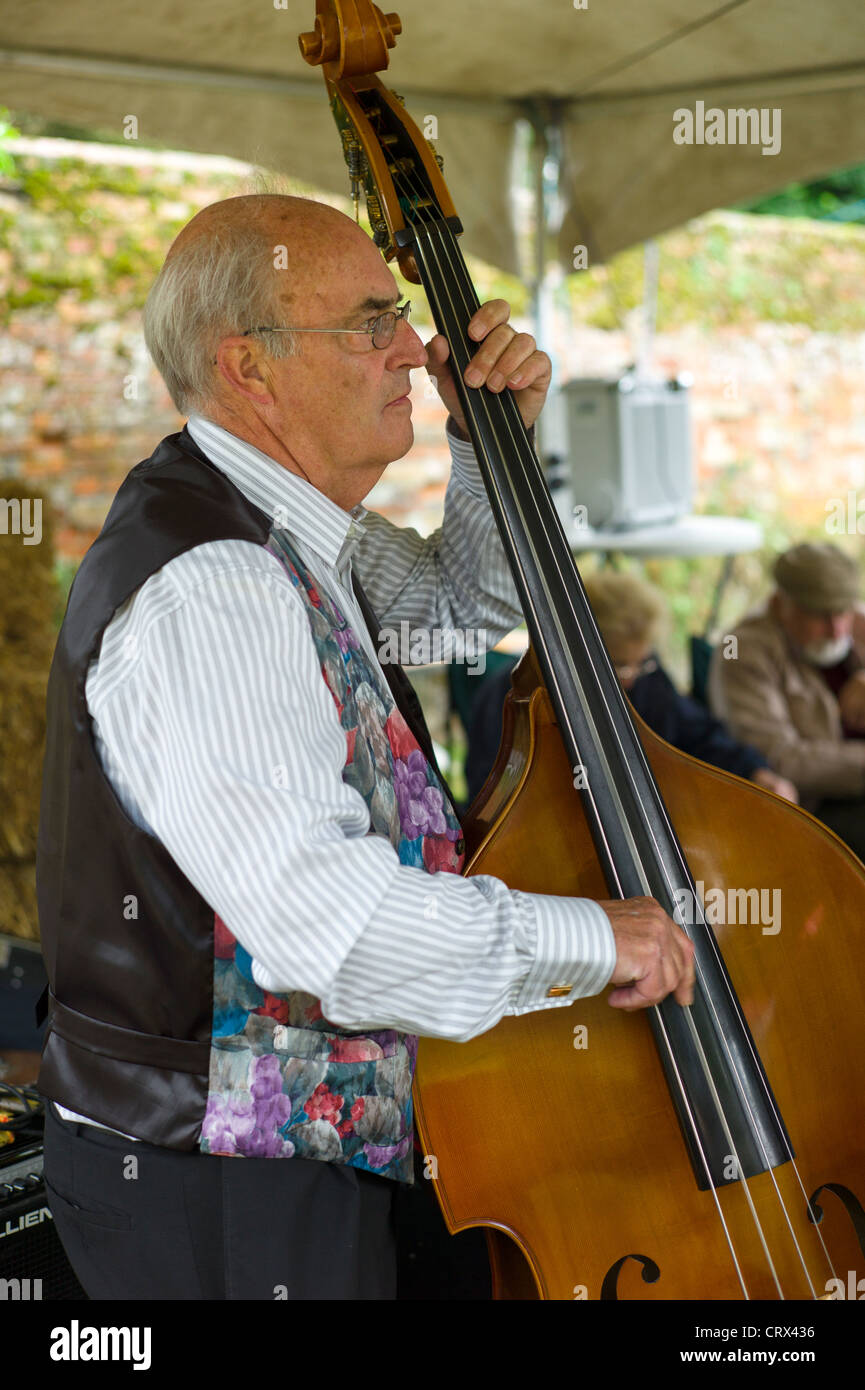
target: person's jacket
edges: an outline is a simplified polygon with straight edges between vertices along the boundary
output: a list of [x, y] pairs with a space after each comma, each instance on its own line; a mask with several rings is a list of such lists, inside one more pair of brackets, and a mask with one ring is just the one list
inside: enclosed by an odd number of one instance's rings
[[[710, 668], [708, 691], [712, 712], [724, 720], [735, 736], [754, 745], [769, 762], [775, 772], [794, 783], [807, 810], [821, 798], [856, 797], [865, 794], [865, 738], [845, 739], [838, 701], [818, 668], [803, 659], [769, 610], [747, 617], [716, 647]], [[854, 644], [848, 660], [849, 674], [865, 666], [865, 614], [857, 613], [854, 625]]]

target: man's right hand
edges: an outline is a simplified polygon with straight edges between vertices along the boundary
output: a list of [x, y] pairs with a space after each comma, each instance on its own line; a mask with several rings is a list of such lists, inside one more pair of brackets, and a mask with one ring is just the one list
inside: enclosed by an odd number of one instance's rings
[[617, 961], [610, 983], [617, 986], [607, 999], [611, 1007], [632, 1011], [655, 1005], [672, 992], [680, 1006], [693, 1003], [695, 972], [693, 943], [654, 898], [640, 897], [622, 900], [602, 901], [598, 904], [607, 914], [614, 933]]

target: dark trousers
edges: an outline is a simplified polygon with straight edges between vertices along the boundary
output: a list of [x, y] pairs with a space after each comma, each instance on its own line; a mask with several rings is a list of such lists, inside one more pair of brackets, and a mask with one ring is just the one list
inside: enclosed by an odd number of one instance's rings
[[396, 1245], [393, 1210], [397, 1182], [349, 1167], [301, 1159], [234, 1158], [171, 1150], [128, 1140], [92, 1126], [63, 1121], [46, 1100], [44, 1166], [47, 1197], [60, 1239], [81, 1286], [90, 1298], [118, 1300], [387, 1300], [396, 1298]]
[[813, 814], [837, 834], [860, 859], [865, 861], [865, 798], [853, 798], [849, 799], [825, 799], [818, 803]]

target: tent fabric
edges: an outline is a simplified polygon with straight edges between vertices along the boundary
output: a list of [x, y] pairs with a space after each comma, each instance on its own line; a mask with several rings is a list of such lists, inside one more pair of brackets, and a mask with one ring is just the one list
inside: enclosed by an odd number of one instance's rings
[[[435, 115], [446, 178], [466, 230], [464, 246], [494, 265], [518, 270], [511, 187], [514, 122], [543, 114], [562, 130], [561, 227], [551, 229], [564, 270], [571, 269], [574, 245], [586, 245], [595, 262], [715, 206], [734, 202], [865, 159], [865, 5], [855, 0], [575, 0], [531, 6], [520, 0], [404, 0], [397, 9], [403, 25], [383, 80], [402, 94], [417, 123]], [[296, 34], [314, 28], [313, 0], [275, 0], [255, 7], [239, 0], [209, 0], [178, 7], [175, 0], [119, 5], [102, 0], [28, 0], [27, 5], [0, 3], [0, 100], [10, 108], [85, 125], [123, 140], [125, 117], [137, 116], [139, 142], [231, 156], [283, 172], [332, 192], [347, 193], [347, 176], [320, 73], [301, 59]], [[759, 144], [676, 144], [674, 112], [702, 101], [707, 109], [767, 108], [780, 110], [780, 152], [766, 155]]]

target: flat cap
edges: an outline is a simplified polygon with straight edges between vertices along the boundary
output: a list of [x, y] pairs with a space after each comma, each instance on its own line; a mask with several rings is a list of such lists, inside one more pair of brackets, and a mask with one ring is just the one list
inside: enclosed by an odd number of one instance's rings
[[860, 596], [861, 576], [858, 565], [835, 545], [828, 543], [801, 543], [784, 552], [776, 561], [772, 572], [778, 586], [798, 607], [814, 613], [841, 612], [851, 609]]

